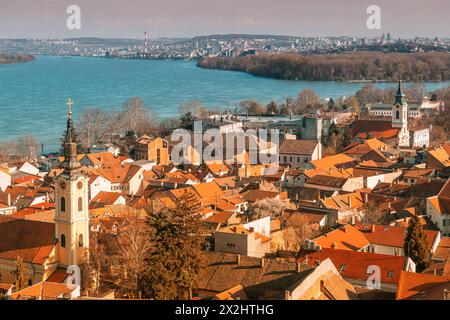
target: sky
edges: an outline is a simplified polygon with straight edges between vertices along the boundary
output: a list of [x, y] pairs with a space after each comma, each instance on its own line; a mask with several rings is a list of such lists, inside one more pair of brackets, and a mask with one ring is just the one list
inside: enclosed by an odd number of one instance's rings
[[[77, 37], [140, 38], [145, 30], [151, 37], [191, 37], [200, 35], [238, 33], [289, 35], [296, 36], [333, 36], [337, 35], [360, 36], [374, 36], [389, 32], [395, 38], [412, 38], [416, 36], [437, 37], [450, 37], [450, 0], [264, 0], [92, 0], [0, 0], [0, 38], [54, 38]], [[69, 30], [66, 26], [66, 21], [69, 15], [65, 11], [69, 5], [78, 5], [81, 10], [81, 30]], [[365, 24], [369, 15], [366, 12], [368, 5], [378, 5], [381, 10], [381, 30], [369, 30]]]

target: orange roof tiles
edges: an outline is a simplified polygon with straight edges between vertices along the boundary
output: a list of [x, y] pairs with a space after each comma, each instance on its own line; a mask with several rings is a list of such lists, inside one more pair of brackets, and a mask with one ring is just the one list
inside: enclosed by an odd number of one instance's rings
[[122, 195], [119, 193], [114, 192], [110, 192], [100, 191], [90, 202], [90, 208], [94, 208], [103, 207], [106, 205], [111, 205], [116, 204], [116, 202]]
[[0, 216], [0, 258], [16, 260], [17, 256], [22, 257], [24, 261], [39, 264], [43, 264], [50, 259], [52, 253], [55, 247], [55, 228], [54, 223], [48, 223]]
[[335, 166], [339, 164], [351, 162], [354, 160], [350, 157], [344, 154], [340, 153], [341, 154], [332, 155], [318, 160], [314, 160], [310, 162], [316, 169], [327, 169]]
[[35, 298], [44, 300], [49, 299], [55, 299], [62, 298], [72, 293], [77, 287], [71, 288], [66, 284], [47, 282], [41, 282], [26, 288], [22, 290], [17, 291], [11, 295], [11, 299], [30, 298]]
[[442, 164], [442, 166], [446, 167], [450, 166], [450, 159], [449, 155], [444, 147], [441, 146], [441, 147], [430, 150], [428, 150], [428, 154], [430, 155], [435, 159]]
[[350, 225], [347, 225], [314, 239], [315, 243], [323, 248], [332, 248], [337, 249], [357, 251], [371, 244], [362, 232], [356, 228]]
[[[406, 235], [406, 229], [401, 227], [381, 225], [372, 225], [370, 226], [359, 226], [359, 229], [369, 241], [370, 243], [380, 245], [403, 248]], [[439, 232], [432, 230], [424, 230], [424, 233], [427, 239], [429, 250], [431, 248]]]
[[407, 257], [396, 256], [363, 252], [359, 252], [346, 250], [323, 248], [322, 250], [314, 252], [306, 251], [302, 253], [299, 262], [306, 263], [312, 267], [316, 266], [316, 262], [318, 261], [322, 262], [328, 258], [330, 258], [338, 271], [340, 271], [342, 277], [351, 278], [357, 280], [366, 281], [368, 277], [367, 271], [369, 266], [376, 265], [380, 267], [381, 275], [381, 281], [387, 283], [398, 283], [401, 271], [406, 267]]
[[[450, 283], [450, 277], [438, 276], [433, 275], [429, 274], [421, 274], [401, 271], [396, 297], [397, 300], [412, 299], [417, 295], [421, 293], [426, 294], [427, 291], [442, 284]], [[443, 297], [443, 291], [440, 296]]]

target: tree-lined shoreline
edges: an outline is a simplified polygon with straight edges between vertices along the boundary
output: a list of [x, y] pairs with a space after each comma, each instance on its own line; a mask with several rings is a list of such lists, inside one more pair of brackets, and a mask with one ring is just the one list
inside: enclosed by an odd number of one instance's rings
[[27, 54], [9, 53], [0, 53], [0, 65], [3, 64], [11, 64], [28, 62], [32, 61], [36, 59], [34, 55]]
[[307, 55], [285, 54], [263, 54], [240, 57], [216, 57], [199, 60], [197, 65], [201, 68], [236, 71], [242, 71], [257, 76], [287, 80], [299, 80], [318, 81], [385, 82], [396, 81], [400, 78], [405, 81], [450, 81], [450, 53], [384, 53], [354, 52], [334, 55]]

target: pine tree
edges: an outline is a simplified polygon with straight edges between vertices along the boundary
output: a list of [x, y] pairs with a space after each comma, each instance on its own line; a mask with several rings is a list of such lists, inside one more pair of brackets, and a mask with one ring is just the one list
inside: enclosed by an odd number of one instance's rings
[[409, 222], [409, 225], [407, 229], [407, 234], [404, 243], [404, 249], [405, 255], [411, 258], [416, 264], [416, 270], [420, 272], [427, 268], [430, 263], [430, 258], [428, 248], [428, 243], [421, 224], [417, 215], [413, 214]]
[[14, 283], [14, 291], [16, 291], [24, 289], [27, 285], [27, 278], [25, 272], [25, 267], [24, 265], [23, 260], [19, 255], [16, 260], [16, 272], [15, 270], [16, 279]]
[[203, 244], [202, 225], [198, 211], [200, 207], [199, 203], [193, 194], [187, 192], [176, 200], [176, 208], [166, 208], [162, 211], [149, 213], [147, 221], [150, 231], [150, 240], [153, 244], [153, 248], [149, 254], [148, 262], [149, 268], [145, 286], [147, 289], [146, 295], [158, 300], [188, 299], [192, 298], [192, 289], [196, 286], [198, 279], [198, 274], [203, 264], [202, 246]]

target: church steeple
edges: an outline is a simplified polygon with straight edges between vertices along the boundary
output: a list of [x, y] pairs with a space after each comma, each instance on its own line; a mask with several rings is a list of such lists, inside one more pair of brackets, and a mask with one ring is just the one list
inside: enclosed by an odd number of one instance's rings
[[398, 88], [395, 97], [395, 101], [392, 107], [392, 128], [399, 128], [398, 139], [398, 146], [409, 146], [409, 139], [410, 141], [408, 126], [408, 105], [405, 98], [405, 94], [403, 93], [402, 82], [400, 79], [398, 83]]
[[75, 133], [73, 125], [72, 116], [72, 107], [73, 103], [70, 97], [67, 102], [68, 110], [68, 116], [67, 123], [66, 132], [64, 140], [64, 155], [65, 159], [63, 164], [65, 171], [69, 171], [74, 170], [79, 168], [81, 166], [77, 160], [77, 145], [75, 141]]
[[397, 105], [404, 105], [405, 103], [405, 95], [403, 92], [402, 81], [400, 80], [399, 79], [397, 92], [395, 96], [395, 100], [394, 104]]
[[89, 214], [88, 207], [89, 203], [88, 184], [88, 179], [79, 169], [81, 166], [77, 158], [77, 146], [72, 119], [72, 106], [73, 102], [70, 98], [67, 103], [68, 109], [68, 115], [66, 133], [63, 139], [64, 155], [65, 159], [62, 165], [64, 169], [63, 173], [58, 176], [55, 182], [55, 238], [57, 239], [56, 250], [58, 261], [60, 266], [65, 267], [76, 265], [80, 266], [84, 262], [88, 255], [89, 251]]

